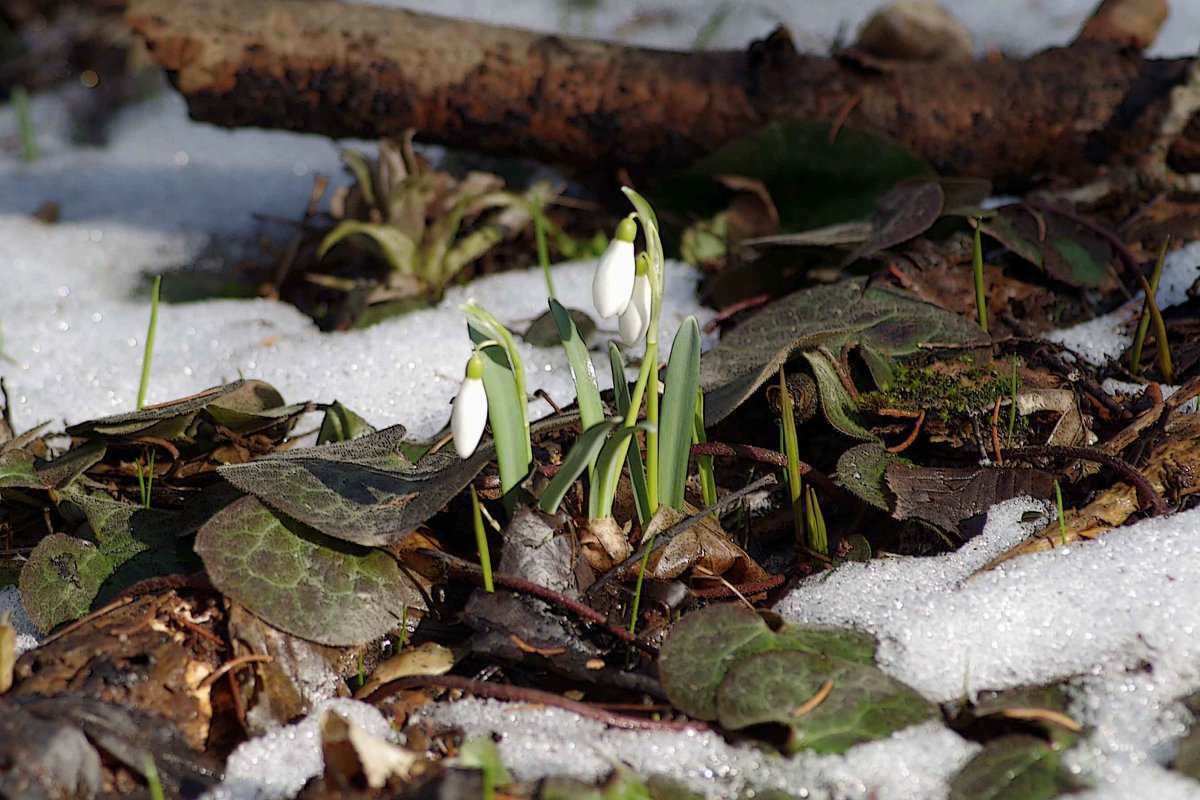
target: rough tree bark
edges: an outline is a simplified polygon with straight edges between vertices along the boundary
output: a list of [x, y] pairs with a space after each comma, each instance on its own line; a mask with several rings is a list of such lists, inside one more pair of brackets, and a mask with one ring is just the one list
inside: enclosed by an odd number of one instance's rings
[[126, 17], [186, 97], [192, 117], [226, 126], [259, 126], [371, 139], [416, 128], [422, 140], [587, 167], [653, 169], [681, 165], [773, 120], [796, 118], [831, 120], [892, 137], [923, 155], [942, 173], [990, 177], [1000, 187], [1020, 185], [1050, 173], [1085, 179], [1104, 164], [1126, 162], [1146, 152], [1167, 112], [1172, 89], [1188, 81], [1192, 60], [1145, 60], [1136, 49], [1102, 41], [1079, 41], [1073, 47], [1050, 49], [1023, 61], [989, 60], [964, 64], [879, 63], [850, 55], [826, 58], [798, 54], [783, 29], [741, 51], [682, 53], [635, 48], [446, 19], [389, 8], [345, 5], [331, 0], [132, 0]]

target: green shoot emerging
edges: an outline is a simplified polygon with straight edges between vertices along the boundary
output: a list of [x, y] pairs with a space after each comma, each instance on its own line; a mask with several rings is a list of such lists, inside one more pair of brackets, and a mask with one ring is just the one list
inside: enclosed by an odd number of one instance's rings
[[781, 435], [783, 450], [787, 459], [786, 473], [789, 496], [793, 511], [794, 532], [798, 543], [806, 543], [806, 522], [803, 507], [803, 487], [799, 461], [799, 449], [794, 416], [794, 404], [787, 387], [785, 371], [780, 368], [780, 387]]
[[1060, 483], [1056, 478], [1054, 483], [1058, 525], [1059, 523], [1061, 545], [1066, 546], [1066, 528], [1064, 506]]
[[40, 157], [36, 142], [36, 134], [31, 111], [29, 94], [23, 85], [14, 85], [11, 91], [11, 98], [14, 104], [18, 119], [19, 134], [21, 146], [22, 158], [26, 163], [33, 163]]
[[976, 218], [973, 222], [974, 233], [973, 240], [973, 273], [979, 324], [984, 332], [988, 333], [988, 325], [984, 279], [980, 220]]
[[1007, 427], [1009, 440], [1011, 441], [1013, 436], [1015, 427], [1017, 410], [1018, 378], [1017, 373], [1018, 359], [1014, 354], [1011, 361], [1010, 396], [1010, 403]]
[[486, 532], [483, 521], [481, 507], [478, 496], [473, 484], [470, 484], [469, 491], [471, 499], [473, 524], [479, 556], [485, 591], [493, 593], [494, 589], [489, 547]]
[[1152, 273], [1149, 284], [1150, 289], [1146, 294], [1136, 333], [1131, 347], [1130, 372], [1135, 375], [1140, 374], [1142, 352], [1151, 319], [1150, 306], [1151, 299], [1156, 297], [1157, 292], [1170, 239], [1168, 235], [1161, 245]]
[[[706, 507], [716, 506], [717, 501], [716, 482], [713, 455], [697, 456], [696, 463], [700, 481], [703, 502]], [[704, 421], [703, 390], [698, 389], [693, 426], [693, 434], [692, 438], [694, 444], [703, 444], [707, 443]], [[714, 521], [719, 518], [715, 511], [713, 515]]]
[[556, 300], [556, 294], [550, 272], [550, 260], [547, 240], [546, 225], [543, 206], [535, 201], [530, 203], [533, 218], [535, 237], [539, 264], [543, 272], [548, 296], [551, 300]]
[[142, 507], [147, 509], [150, 508], [152, 485], [154, 477], [154, 468], [156, 451], [151, 449], [146, 473], [143, 473], [142, 465], [140, 460], [135, 463], [139, 487], [140, 497]]
[[160, 777], [158, 773], [154, 759], [151, 754], [146, 753], [144, 757], [144, 773], [147, 783], [150, 796], [152, 800], [165, 800], [165, 796], [164, 791]]
[[161, 285], [161, 275], [156, 277], [153, 285], [151, 303], [151, 311], [145, 343], [143, 362], [137, 400], [137, 409], [143, 409], [149, 378], [155, 338]]
[[1154, 290], [1145, 278], [1139, 275], [1139, 280], [1146, 295], [1151, 320], [1155, 330], [1155, 341], [1158, 360], [1163, 379], [1166, 383], [1174, 383], [1174, 374], [1166, 326], [1156, 301]]
[[820, 505], [818, 496], [812, 486], [805, 486], [804, 491], [804, 514], [808, 535], [808, 544], [811, 549], [824, 555], [828, 555], [828, 542], [826, 525]]

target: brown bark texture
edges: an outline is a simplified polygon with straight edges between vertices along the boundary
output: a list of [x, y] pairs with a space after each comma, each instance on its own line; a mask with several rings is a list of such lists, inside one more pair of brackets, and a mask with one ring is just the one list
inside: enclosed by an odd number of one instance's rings
[[783, 29], [741, 51], [685, 53], [636, 48], [447, 19], [390, 8], [348, 5], [330, 0], [131, 0], [126, 18], [186, 97], [192, 117], [225, 126], [255, 126], [360, 138], [396, 136], [413, 127], [422, 141], [604, 170], [653, 171], [680, 166], [772, 121], [799, 118], [831, 121], [894, 138], [928, 160], [940, 173], [989, 177], [1000, 187], [1020, 186], [1050, 174], [1083, 179], [1105, 164], [1129, 162], [1146, 152], [1168, 108], [1171, 90], [1187, 80], [1191, 60], [1145, 60], [1136, 49], [1102, 41], [1080, 41], [1071, 47], [1046, 50], [1026, 60], [997, 59], [958, 64], [880, 62], [848, 53], [829, 58], [798, 54]]

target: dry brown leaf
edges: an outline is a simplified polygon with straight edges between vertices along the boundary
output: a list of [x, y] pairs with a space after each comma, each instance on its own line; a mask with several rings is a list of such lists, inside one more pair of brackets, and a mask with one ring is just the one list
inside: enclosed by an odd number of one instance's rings
[[405, 677], [417, 675], [443, 675], [453, 667], [456, 660], [452, 650], [435, 642], [426, 642], [418, 646], [406, 648], [380, 664], [371, 673], [365, 684], [355, 692], [355, 697], [360, 698], [368, 696], [385, 683]]
[[[648, 575], [660, 580], [677, 578], [690, 568], [701, 568], [709, 574], [722, 576], [734, 584], [752, 583], [764, 580], [770, 575], [728, 537], [727, 533], [709, 516], [704, 516], [689, 529], [676, 536], [664, 547], [654, 551], [648, 561]], [[648, 526], [643, 541], [674, 526], [686, 517], [695, 513], [699, 510], [686, 504], [682, 512], [666, 506], [660, 507]]]
[[600, 519], [591, 520], [580, 530], [578, 540], [585, 559], [591, 568], [599, 572], [606, 571], [629, 557], [633, 551], [628, 539], [629, 526], [621, 527], [612, 516]]

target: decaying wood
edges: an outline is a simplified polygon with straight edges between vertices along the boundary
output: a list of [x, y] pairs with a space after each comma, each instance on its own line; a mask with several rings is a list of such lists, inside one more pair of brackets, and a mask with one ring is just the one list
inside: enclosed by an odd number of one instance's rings
[[1134, 48], [1097, 40], [1049, 50], [1022, 61], [1002, 60], [937, 65], [882, 62], [846, 54], [831, 59], [799, 54], [783, 29], [741, 51], [682, 53], [635, 48], [446, 19], [390, 8], [345, 5], [331, 0], [193, 0], [132, 0], [126, 17], [186, 98], [194, 118], [227, 126], [261, 126], [347, 137], [395, 136], [412, 126], [424, 141], [602, 169], [652, 169], [683, 164], [773, 120], [799, 118], [830, 120], [890, 136], [924, 156], [942, 173], [990, 177], [1000, 186], [1023, 184], [1049, 173], [1086, 178], [1104, 164], [1139, 157], [1156, 135], [1173, 88], [1187, 80], [1189, 60], [1146, 60]]

